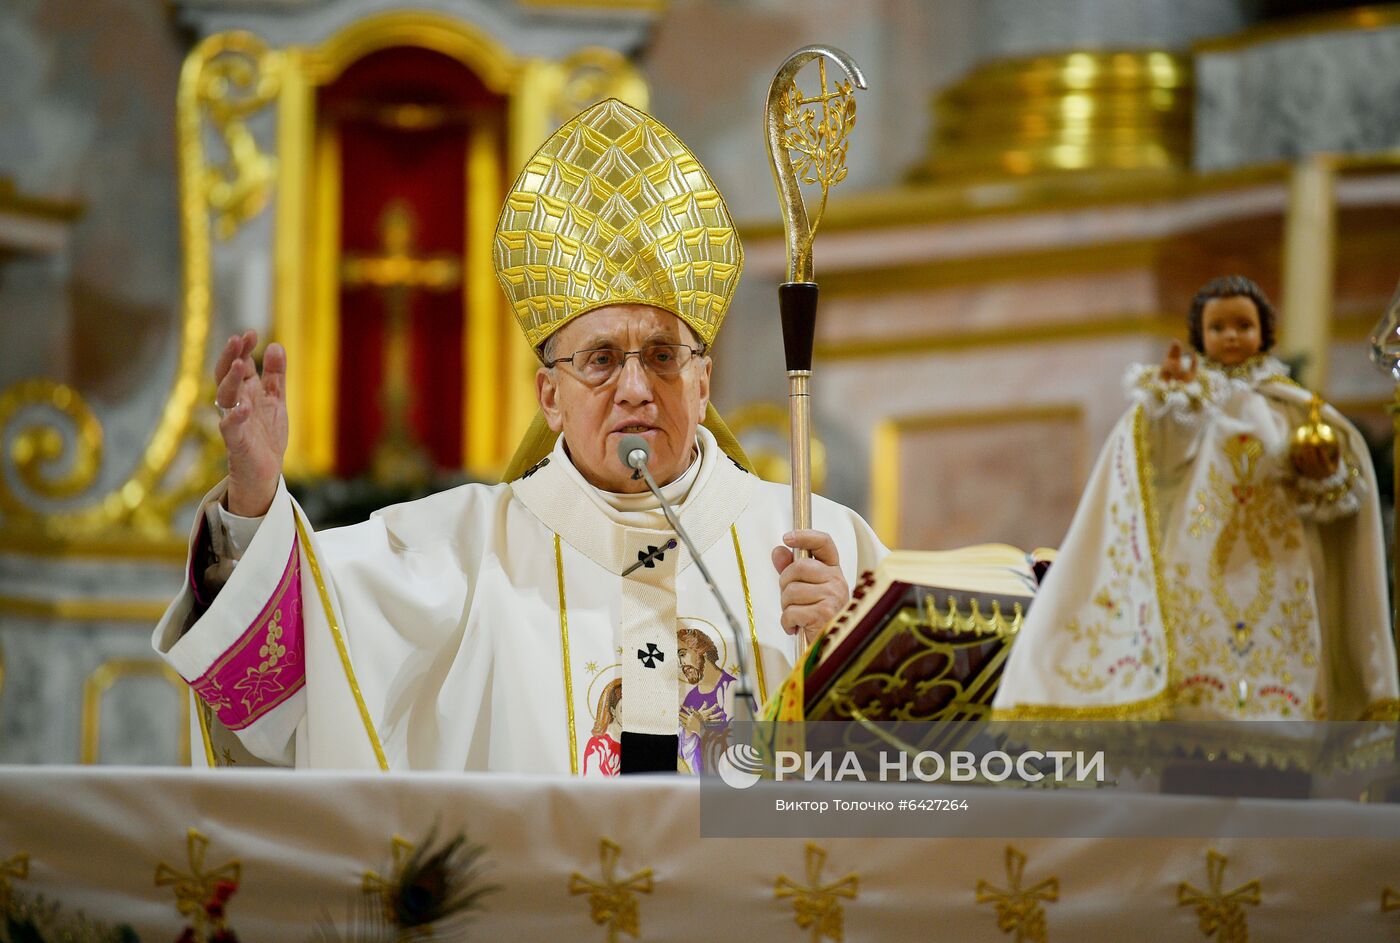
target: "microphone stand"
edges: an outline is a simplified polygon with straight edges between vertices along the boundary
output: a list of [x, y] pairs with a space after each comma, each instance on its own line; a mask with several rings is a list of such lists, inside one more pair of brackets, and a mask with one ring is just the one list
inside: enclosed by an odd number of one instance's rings
[[707, 586], [719, 605], [729, 625], [735, 643], [734, 647], [735, 659], [739, 673], [735, 695], [736, 715], [732, 720], [753, 720], [757, 718], [757, 704], [748, 680], [749, 675], [739, 623], [724, 597], [720, 592], [705, 562], [657, 485], [648, 468], [649, 455], [645, 448], [639, 447], [626, 451], [625, 463], [640, 474], [653, 495], [658, 500], [668, 522], [689, 551]]

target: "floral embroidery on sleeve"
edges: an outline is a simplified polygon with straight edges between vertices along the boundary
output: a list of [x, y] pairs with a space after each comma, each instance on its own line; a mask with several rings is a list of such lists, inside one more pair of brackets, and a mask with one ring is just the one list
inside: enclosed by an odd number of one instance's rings
[[225, 727], [234, 731], [244, 729], [299, 691], [305, 683], [302, 613], [298, 549], [294, 542], [290, 557], [276, 590], [250, 627], [190, 687], [207, 702]]

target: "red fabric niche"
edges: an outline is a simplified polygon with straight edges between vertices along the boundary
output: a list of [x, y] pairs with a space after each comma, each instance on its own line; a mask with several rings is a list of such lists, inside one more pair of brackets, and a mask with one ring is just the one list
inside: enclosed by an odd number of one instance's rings
[[[321, 94], [321, 113], [334, 124], [340, 138], [341, 256], [382, 254], [381, 218], [392, 201], [402, 200], [414, 219], [413, 255], [448, 254], [464, 262], [467, 200], [465, 172], [471, 122], [502, 120], [505, 100], [488, 91], [471, 71], [452, 58], [424, 49], [403, 47], [378, 51], [358, 60]], [[462, 284], [445, 291], [409, 290], [407, 303], [409, 315], [409, 427], [440, 469], [461, 468], [464, 388], [463, 339], [465, 312]], [[387, 332], [387, 297], [380, 288], [340, 285], [340, 350], [335, 473], [350, 478], [367, 472], [386, 420], [381, 402]], [[448, 118], [435, 127], [407, 130], [376, 118], [385, 105], [414, 104], [441, 108]]]

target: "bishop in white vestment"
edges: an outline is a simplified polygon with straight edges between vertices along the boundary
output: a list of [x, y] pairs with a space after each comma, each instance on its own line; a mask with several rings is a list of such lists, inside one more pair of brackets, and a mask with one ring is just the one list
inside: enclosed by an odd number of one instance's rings
[[[695, 767], [699, 753], [679, 747], [682, 726], [697, 727], [694, 690], [719, 702], [735, 685], [714, 686], [713, 673], [682, 672], [676, 633], [702, 633], [721, 678], [745, 664], [760, 705], [792, 668], [798, 629], [813, 635], [845, 602], [849, 587], [886, 552], [866, 523], [851, 510], [815, 497], [812, 530], [790, 535], [790, 489], [758, 479], [708, 400], [709, 349], [742, 268], [742, 252], [722, 199], [692, 153], [655, 119], [613, 100], [586, 110], [555, 133], [528, 165], [505, 202], [495, 246], [497, 273], [529, 343], [539, 349], [541, 413], [501, 485], [468, 485], [378, 512], [366, 523], [315, 534], [280, 479], [280, 452], [269, 476], [263, 439], [285, 442], [285, 406], [277, 412], [285, 354], [270, 346], [262, 378], [248, 360], [252, 337], [232, 338], [218, 370], [231, 477], [207, 496], [191, 542], [190, 579], [155, 631], [154, 647], [196, 692], [203, 762], [251, 761], [311, 767], [611, 773]], [[641, 434], [653, 448], [653, 469], [741, 625], [737, 638], [653, 496], [633, 485], [614, 450], [620, 434]], [[706, 702], [702, 720], [712, 723], [734, 709]]]

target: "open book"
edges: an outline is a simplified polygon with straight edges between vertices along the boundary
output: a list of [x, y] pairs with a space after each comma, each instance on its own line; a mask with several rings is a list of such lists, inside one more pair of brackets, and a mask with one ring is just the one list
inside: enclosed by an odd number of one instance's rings
[[1038, 550], [1029, 554], [1009, 545], [987, 544], [947, 551], [897, 551], [860, 577], [850, 603], [819, 638], [812, 653], [794, 670], [801, 673], [803, 719], [816, 720], [928, 721], [979, 718], [987, 713], [1012, 639], [1019, 630], [1045, 568], [1053, 558], [1054, 550]]

